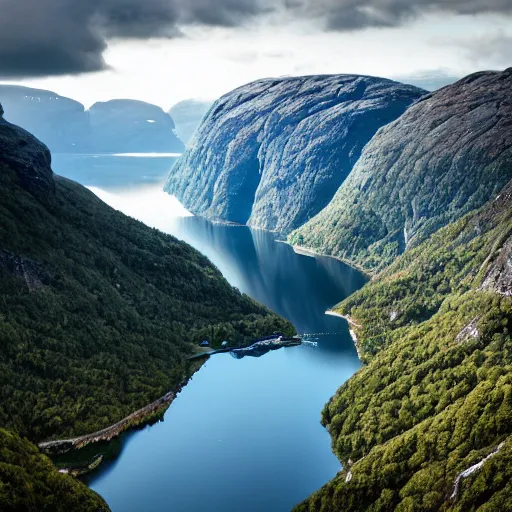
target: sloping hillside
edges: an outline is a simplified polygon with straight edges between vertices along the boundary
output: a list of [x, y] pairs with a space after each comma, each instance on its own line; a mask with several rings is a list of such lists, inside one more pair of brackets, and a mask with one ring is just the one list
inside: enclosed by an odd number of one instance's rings
[[500, 195], [475, 212], [437, 232], [416, 248], [404, 254], [387, 270], [335, 309], [351, 318], [366, 365], [342, 387], [325, 407], [322, 420], [332, 436], [333, 448], [345, 468], [333, 480], [298, 507], [298, 511], [463, 511], [489, 512], [510, 510], [512, 506], [512, 400], [512, 285], [509, 277], [512, 267], [512, 181]]
[[438, 229], [480, 206], [496, 195], [512, 176], [512, 68], [502, 72], [485, 72], [474, 74], [423, 98], [405, 112], [400, 118], [380, 130], [367, 145], [352, 172], [325, 209], [289, 237], [292, 243], [345, 259], [371, 272], [379, 271], [405, 250], [415, 246]]

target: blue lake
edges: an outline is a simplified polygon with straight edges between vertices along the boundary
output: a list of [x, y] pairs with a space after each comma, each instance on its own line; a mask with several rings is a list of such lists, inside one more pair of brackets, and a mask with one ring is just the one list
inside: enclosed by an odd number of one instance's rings
[[[196, 217], [177, 217], [171, 210], [171, 199], [160, 192], [164, 173], [157, 179], [158, 171], [154, 170], [154, 189], [143, 185], [147, 180], [136, 180], [126, 189], [123, 180], [115, 181], [106, 166], [107, 176], [90, 171], [82, 182], [93, 187], [114, 206], [186, 241], [208, 256], [233, 285], [292, 321], [299, 333], [308, 333], [317, 346], [305, 345], [271, 352], [259, 358], [236, 359], [227, 354], [215, 355], [196, 373], [165, 414], [164, 422], [121, 436], [121, 454], [88, 478], [89, 485], [104, 497], [114, 512], [156, 511], [192, 512], [207, 511], [238, 512], [287, 511], [334, 476], [341, 466], [331, 451], [329, 435], [320, 424], [321, 408], [339, 386], [358, 370], [360, 364], [345, 321], [323, 314], [326, 310], [363, 285], [366, 279], [358, 272], [335, 259], [297, 255], [288, 245], [276, 242], [273, 234], [246, 228], [217, 225]], [[119, 162], [115, 159], [116, 170], [127, 164], [129, 176], [146, 176], [152, 173], [150, 160]], [[55, 171], [71, 177], [64, 166]]]

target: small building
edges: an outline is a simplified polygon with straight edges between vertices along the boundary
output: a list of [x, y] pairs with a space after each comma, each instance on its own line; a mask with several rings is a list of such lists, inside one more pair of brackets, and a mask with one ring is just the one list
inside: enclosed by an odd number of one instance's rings
[[209, 342], [210, 341], [204, 340], [203, 340], [200, 345], [202, 347], [208, 347], [210, 345]]
[[228, 340], [227, 342], [226, 340], [222, 342], [221, 345], [222, 348], [226, 348], [228, 345]]

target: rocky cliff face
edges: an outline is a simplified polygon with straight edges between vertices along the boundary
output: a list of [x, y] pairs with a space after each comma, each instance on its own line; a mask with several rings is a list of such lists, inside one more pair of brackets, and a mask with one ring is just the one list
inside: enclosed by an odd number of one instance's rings
[[351, 170], [364, 146], [379, 128], [400, 116], [410, 104], [423, 95], [423, 90], [384, 79], [349, 75], [336, 75], [260, 80], [237, 89], [219, 99], [210, 110], [200, 127], [191, 147], [178, 162], [170, 174], [164, 190], [176, 195], [191, 212], [214, 219], [248, 224], [254, 227], [287, 232], [308, 220], [327, 204]]
[[4, 110], [0, 104], [0, 164], [5, 164], [16, 171], [17, 178], [23, 187], [40, 199], [47, 199], [54, 193], [55, 187], [51, 165], [51, 156], [48, 148], [31, 134], [23, 129], [8, 122], [3, 117]]
[[354, 169], [328, 206], [307, 224], [292, 234], [290, 240], [294, 243], [347, 259], [370, 270], [378, 270], [408, 248], [416, 245], [432, 232], [481, 205], [499, 192], [512, 176], [512, 68], [502, 72], [484, 72], [475, 74], [423, 98], [408, 110], [399, 119], [380, 130], [367, 145]]
[[49, 91], [19, 86], [0, 85], [0, 100], [3, 104], [8, 118], [11, 122], [28, 130], [45, 143], [53, 152], [64, 153], [160, 152], [183, 152], [184, 146], [173, 131], [175, 127], [172, 118], [159, 107], [143, 102], [131, 100], [118, 100], [96, 103], [87, 111], [81, 103]]

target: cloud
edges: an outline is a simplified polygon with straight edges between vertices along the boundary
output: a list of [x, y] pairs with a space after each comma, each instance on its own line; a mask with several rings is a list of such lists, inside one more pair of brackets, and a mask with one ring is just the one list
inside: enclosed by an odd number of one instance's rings
[[512, 0], [374, 0], [301, 0], [294, 0], [295, 8], [300, 10], [306, 15], [324, 19], [327, 27], [332, 30], [351, 31], [374, 27], [397, 27], [424, 14], [444, 12], [459, 15], [475, 15], [489, 13], [512, 14]]
[[474, 63], [478, 66], [494, 66], [498, 68], [506, 68], [512, 66], [512, 55], [511, 51], [512, 45], [512, 36], [502, 32], [489, 34], [479, 37], [456, 42], [464, 51], [467, 58], [470, 62]]
[[104, 70], [106, 66], [103, 55], [109, 40], [115, 38], [146, 39], [158, 37], [171, 38], [180, 36], [180, 25], [194, 24], [218, 26], [236, 26], [257, 15], [268, 11], [268, 0], [168, 0], [2, 0], [0, 11], [0, 78], [13, 78], [80, 73]]
[[238, 27], [271, 14], [286, 24], [296, 19], [316, 23], [328, 30], [351, 31], [374, 27], [393, 27], [400, 26], [419, 16], [433, 12], [443, 12], [465, 15], [476, 15], [486, 13], [512, 14], [512, 0], [131, 0], [2, 0], [0, 10], [0, 79], [83, 73], [102, 70], [107, 67], [103, 57], [109, 41], [116, 38], [127, 39], [171, 38], [182, 36], [182, 28], [188, 26]]

